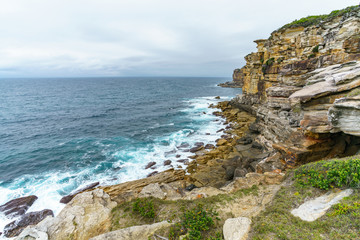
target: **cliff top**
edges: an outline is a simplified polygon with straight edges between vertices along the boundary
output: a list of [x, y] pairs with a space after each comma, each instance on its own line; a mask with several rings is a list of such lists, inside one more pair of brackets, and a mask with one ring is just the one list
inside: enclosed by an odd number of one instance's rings
[[294, 20], [294, 21], [283, 26], [274, 32], [278, 31], [281, 31], [290, 28], [303, 27], [307, 27], [318, 24], [324, 21], [329, 21], [337, 17], [341, 17], [346, 15], [348, 17], [352, 13], [358, 11], [360, 8], [360, 6], [349, 6], [349, 7], [339, 10], [335, 10], [333, 11], [329, 14], [319, 15], [315, 15], [302, 18], [298, 20]]

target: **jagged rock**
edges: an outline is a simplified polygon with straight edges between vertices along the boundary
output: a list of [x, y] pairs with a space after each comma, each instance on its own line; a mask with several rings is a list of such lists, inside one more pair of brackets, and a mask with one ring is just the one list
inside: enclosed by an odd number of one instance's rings
[[353, 189], [347, 189], [342, 191], [336, 192], [328, 192], [328, 193], [317, 198], [312, 200], [310, 200], [304, 203], [297, 208], [292, 210], [291, 213], [295, 216], [300, 217], [302, 220], [307, 221], [314, 221], [324, 215], [329, 208], [333, 205], [337, 203], [342, 199], [345, 197], [349, 196], [353, 193]]
[[302, 89], [292, 94], [289, 98], [292, 102], [297, 101], [306, 102], [313, 99], [343, 91], [350, 90], [359, 86], [360, 86], [360, 62], [350, 62], [352, 63], [340, 64], [334, 65], [314, 71], [314, 75], [307, 79], [307, 83], [309, 84]]
[[182, 143], [178, 146], [176, 147], [179, 149], [186, 148], [190, 147], [190, 144], [188, 143]]
[[149, 162], [145, 167], [145, 169], [148, 169], [154, 166], [155, 164], [156, 166], [156, 162]]
[[159, 173], [157, 172], [159, 171], [154, 171], [150, 173], [147, 175], [147, 177], [151, 177]]
[[163, 229], [170, 228], [173, 224], [166, 221], [163, 221], [163, 222], [151, 224], [152, 225], [147, 225], [135, 226], [110, 232], [92, 238], [89, 240], [111, 240], [115, 239], [120, 240], [132, 240], [136, 239], [140, 240], [144, 239], [145, 240], [150, 238], [155, 232]]
[[163, 166], [167, 166], [171, 164], [173, 162], [170, 160], [165, 160], [163, 164], [165, 165]]
[[249, 218], [243, 217], [240, 217], [236, 218], [230, 218], [226, 220], [223, 226], [223, 231], [224, 239], [227, 240], [246, 240], [248, 236], [249, 230], [250, 232], [251, 221]]
[[81, 192], [92, 189], [100, 184], [98, 183], [100, 182], [96, 182], [91, 184], [90, 184], [80, 189], [69, 195], [67, 195], [61, 198], [60, 203], [64, 203], [65, 204], [69, 202], [73, 199], [75, 195]]
[[111, 209], [118, 205], [110, 199], [109, 195], [105, 193], [102, 189], [94, 189], [96, 190], [81, 193], [75, 196], [55, 218], [51, 217], [47, 217], [37, 225], [32, 228], [42, 232], [47, 233], [50, 239], [58, 240], [63, 239], [74, 239], [85, 240], [108, 231], [111, 224]]
[[203, 149], [205, 147], [201, 146], [196, 146], [190, 149], [191, 154], [192, 153], [194, 153]]
[[18, 216], [23, 215], [38, 198], [37, 196], [32, 195], [15, 199], [14, 199], [0, 206], [0, 212], [2, 212], [9, 218], [17, 217]]
[[[360, 118], [360, 96], [356, 96], [354, 97], [350, 97], [338, 99], [334, 104], [329, 110], [328, 115], [332, 128], [331, 132], [337, 132], [341, 131], [348, 134], [356, 136], [360, 136], [360, 126], [359, 122]], [[360, 95], [360, 89], [359, 92]]]
[[204, 148], [207, 149], [213, 149], [216, 147], [212, 144], [206, 144]]
[[177, 170], [171, 169], [166, 171], [162, 172], [148, 178], [136, 180], [111, 186], [101, 187], [106, 193], [110, 195], [113, 200], [119, 203], [123, 203], [124, 201], [128, 201], [137, 197], [137, 193], [141, 191], [144, 187], [150, 184], [157, 183], [170, 183], [178, 181], [183, 180], [185, 176], [185, 170]]
[[9, 238], [18, 236], [27, 226], [34, 225], [38, 224], [40, 222], [48, 216], [54, 216], [52, 210], [46, 209], [45, 210], [34, 212], [27, 213], [22, 216], [18, 219], [6, 225], [4, 229], [4, 236]]

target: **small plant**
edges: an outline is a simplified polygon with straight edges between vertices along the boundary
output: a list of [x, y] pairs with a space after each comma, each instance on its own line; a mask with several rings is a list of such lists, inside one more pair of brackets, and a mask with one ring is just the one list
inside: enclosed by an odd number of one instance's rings
[[[169, 239], [172, 240], [176, 239], [182, 235], [187, 235], [185, 239], [192, 240], [197, 240], [204, 239], [203, 234], [216, 224], [214, 220], [220, 220], [217, 216], [218, 214], [214, 211], [210, 209], [204, 209], [202, 205], [198, 204], [197, 206], [184, 212], [181, 218], [181, 222], [176, 224], [175, 226], [170, 229]], [[222, 234], [217, 233], [215, 237], [209, 238], [213, 240], [222, 239]]]
[[312, 49], [313, 54], [314, 53], [318, 53], [319, 51], [319, 46], [321, 45], [318, 45], [316, 46]]
[[330, 216], [334, 216], [347, 214], [351, 213], [352, 215], [357, 216], [358, 214], [358, 212], [354, 211], [360, 209], [360, 203], [358, 202], [354, 202], [353, 205], [340, 203], [333, 206], [334, 211], [328, 214]]
[[135, 213], [137, 213], [144, 217], [153, 219], [154, 217], [155, 219], [155, 208], [153, 203], [152, 200], [145, 198], [139, 198], [133, 203], [132, 207], [132, 211]]
[[341, 10], [335, 10], [328, 14], [311, 16], [305, 17], [298, 20], [296, 20], [290, 23], [285, 25], [278, 30], [280, 30], [293, 27], [306, 27], [318, 24], [322, 21], [329, 20], [337, 17], [342, 16], [359, 8], [359, 6], [351, 6]]
[[279, 64], [283, 62], [285, 58], [283, 57], [279, 57], [277, 60], [278, 65]]
[[308, 58], [309, 59], [316, 57], [315, 56], [315, 54], [313, 53], [309, 55]]
[[302, 166], [295, 171], [295, 175], [294, 177], [297, 183], [302, 186], [311, 186], [322, 189], [327, 190], [331, 188], [338, 187], [349, 187], [360, 188], [360, 159], [354, 158], [354, 159], [323, 161], [312, 163]]
[[270, 66], [275, 62], [275, 59], [273, 58], [269, 58], [265, 63], [265, 65]]

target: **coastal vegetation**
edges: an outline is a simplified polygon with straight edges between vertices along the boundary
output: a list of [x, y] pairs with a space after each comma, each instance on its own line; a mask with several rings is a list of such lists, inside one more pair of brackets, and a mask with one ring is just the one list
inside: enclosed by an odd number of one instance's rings
[[322, 21], [332, 20], [334, 18], [342, 16], [359, 8], [359, 6], [349, 6], [349, 7], [339, 10], [335, 10], [330, 13], [331, 14], [318, 15], [314, 15], [302, 18], [298, 20], [296, 20], [281, 27], [279, 30], [283, 30], [288, 28], [301, 27], [307, 27], [318, 24]]
[[360, 187], [360, 161], [359, 157], [354, 157], [346, 159], [341, 159], [325, 160], [317, 162], [304, 165], [300, 167], [295, 171], [295, 175], [296, 183], [302, 186], [310, 186], [326, 190], [333, 188], [351, 187], [358, 188]]
[[[360, 200], [359, 178], [356, 176], [360, 175], [360, 161], [358, 157], [349, 157], [351, 158], [327, 160], [306, 164], [288, 174], [288, 183], [281, 188], [269, 206], [259, 215], [253, 218], [253, 223], [251, 235], [251, 239], [261, 240], [267, 239], [357, 239], [360, 235]], [[326, 193], [330, 187], [335, 192], [341, 190], [336, 187], [353, 187], [354, 193], [350, 196], [345, 198], [339, 203], [335, 205], [322, 217], [312, 222], [303, 221], [299, 218], [292, 215], [289, 211], [297, 207], [306, 201], [317, 197]]]
[[[177, 239], [181, 236], [186, 235], [186, 239], [193, 240], [201, 239], [218, 240], [223, 239], [222, 232], [222, 227], [226, 219], [234, 216], [228, 213], [222, 212], [222, 207], [230, 204], [245, 196], [258, 196], [259, 187], [255, 185], [253, 187], [239, 190], [230, 194], [220, 194], [204, 198], [199, 198], [192, 200], [182, 200], [170, 201], [151, 197], [145, 198], [137, 198], [131, 201], [119, 205], [112, 210], [111, 231], [138, 225], [150, 224], [166, 220], [166, 221], [174, 223], [173, 227], [158, 233], [158, 235], [165, 236], [170, 239]], [[149, 218], [147, 212], [153, 212]]]

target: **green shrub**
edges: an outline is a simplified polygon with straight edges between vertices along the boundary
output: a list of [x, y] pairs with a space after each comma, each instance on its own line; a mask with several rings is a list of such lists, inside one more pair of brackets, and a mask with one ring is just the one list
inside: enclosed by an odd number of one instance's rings
[[298, 20], [296, 20], [290, 23], [285, 25], [278, 30], [280, 30], [293, 27], [301, 27], [299, 26], [306, 27], [311, 26], [320, 23], [321, 21], [328, 20], [329, 20], [336, 17], [341, 16], [345, 14], [353, 11], [359, 8], [358, 6], [351, 6], [341, 10], [335, 10], [333, 11], [329, 14], [321, 15], [317, 15], [305, 17]]
[[360, 188], [360, 159], [354, 157], [354, 159], [322, 161], [308, 164], [300, 167], [295, 171], [294, 177], [297, 183], [303, 186], [311, 186], [327, 190], [331, 188], [338, 187], [347, 187]]
[[333, 210], [335, 210], [327, 215], [332, 216], [334, 216], [347, 214], [351, 213], [352, 215], [357, 216], [358, 214], [358, 212], [354, 210], [356, 210], [360, 209], [360, 202], [354, 202], [353, 204], [341, 203], [339, 203], [333, 206]]
[[270, 66], [275, 62], [275, 59], [273, 58], [269, 58], [265, 63], [265, 65]]
[[319, 46], [321, 45], [318, 45], [316, 46], [312, 49], [313, 54], [314, 53], [318, 53], [319, 51]]
[[[179, 236], [187, 234], [187, 237], [184, 239], [193, 240], [197, 240], [204, 239], [204, 233], [209, 230], [215, 225], [215, 220], [220, 220], [217, 216], [218, 214], [214, 211], [210, 209], [204, 209], [202, 205], [198, 204], [197, 206], [191, 209], [186, 210], [183, 214], [180, 222], [170, 229], [169, 239], [171, 240], [178, 239]], [[217, 233], [215, 239], [214, 237], [210, 237], [211, 240], [215, 240], [222, 239], [222, 234]]]
[[135, 213], [137, 213], [144, 217], [149, 218], [155, 218], [155, 208], [153, 203], [152, 200], [151, 200], [147, 198], [140, 198], [136, 199], [132, 206], [132, 211]]
[[308, 58], [309, 59], [316, 57], [315, 56], [315, 54], [313, 53], [309, 55]]

